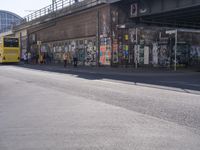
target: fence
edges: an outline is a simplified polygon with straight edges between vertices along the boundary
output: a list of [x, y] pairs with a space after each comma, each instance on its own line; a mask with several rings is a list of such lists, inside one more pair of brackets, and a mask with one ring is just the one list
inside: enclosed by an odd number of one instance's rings
[[56, 1], [52, 4], [45, 7], [30, 14], [24, 17], [23, 23], [24, 22], [29, 22], [36, 19], [46, 15], [50, 14], [54, 12], [56, 12], [65, 8], [68, 8], [67, 11], [71, 12], [71, 11], [85, 7], [89, 7], [94, 6], [97, 4], [101, 3], [100, 0], [59, 0], [57, 1]]

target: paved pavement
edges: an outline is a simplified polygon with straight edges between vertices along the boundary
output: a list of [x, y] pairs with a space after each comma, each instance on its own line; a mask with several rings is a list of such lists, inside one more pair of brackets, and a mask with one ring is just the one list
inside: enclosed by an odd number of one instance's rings
[[[72, 68], [64, 69], [62, 67], [50, 68], [53, 66], [29, 66], [0, 66], [0, 150], [71, 150], [170, 150], [199, 150], [200, 144], [200, 98], [198, 86], [195, 87], [193, 84], [199, 85], [199, 73], [192, 72], [175, 74], [168, 73], [168, 75], [162, 73], [158, 75], [143, 73], [135, 73], [127, 75], [117, 75], [113, 72], [99, 74], [81, 71], [77, 71]], [[178, 80], [181, 84], [176, 86], [171, 83], [164, 83], [167, 82], [173, 82]], [[159, 81], [164, 81], [163, 85], [158, 85]], [[182, 87], [187, 85], [189, 86], [184, 91]], [[146, 81], [151, 80], [151, 83]]]
[[140, 68], [134, 69], [136, 68], [114, 67], [104, 67], [86, 66], [82, 66], [74, 67], [70, 65], [65, 68], [64, 68], [62, 64], [49, 64], [41, 65], [29, 64], [25, 64], [21, 63], [20, 66], [35, 69], [39, 69], [44, 70], [61, 72], [64, 71], [70, 71], [83, 72], [101, 74], [108, 74], [125, 75], [129, 75], [131, 76], [135, 74], [146, 75], [153, 75], [160, 74], [158, 75], [169, 74], [175, 74], [174, 75], [186, 73], [194, 74], [195, 73], [200, 72], [200, 68], [198, 69], [187, 69], [181, 68], [183, 69], [177, 69], [176, 73], [173, 69], [165, 68]]
[[132, 84], [140, 86], [145, 86], [149, 87], [160, 88], [168, 90], [172, 90], [176, 91], [200, 94], [200, 72], [199, 72], [192, 70], [180, 69], [175, 72], [173, 70], [163, 69], [153, 69], [147, 68], [145, 69], [141, 68], [137, 69], [133, 68], [121, 68], [99, 67], [82, 67], [80, 66], [76, 68], [69, 66], [65, 68], [61, 65], [22, 65], [19, 67], [22, 67], [39, 70], [68, 74], [72, 74], [77, 76], [81, 78], [84, 78], [92, 80], [100, 79], [121, 83]]

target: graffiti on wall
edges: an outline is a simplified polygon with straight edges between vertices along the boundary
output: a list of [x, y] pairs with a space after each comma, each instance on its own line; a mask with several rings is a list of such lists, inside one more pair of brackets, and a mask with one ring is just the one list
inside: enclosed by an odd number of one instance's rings
[[83, 49], [78, 49], [77, 53], [78, 57], [77, 55], [78, 59], [78, 65], [84, 65], [85, 63], [85, 50]]
[[157, 66], [158, 64], [158, 44], [157, 43], [153, 43], [152, 58], [153, 56], [152, 62], [153, 66]]
[[118, 53], [119, 64], [122, 65], [127, 65], [128, 63], [129, 61], [130, 63], [130, 51], [129, 42], [129, 38], [128, 31], [126, 30], [120, 30], [119, 32], [118, 43], [119, 41], [118, 50], [119, 50]]
[[96, 58], [97, 58], [96, 55], [97, 54], [96, 51], [96, 46], [94, 42], [94, 41], [89, 40], [86, 47], [85, 56], [85, 65], [88, 66], [95, 66], [97, 61]]
[[129, 29], [130, 42], [132, 43], [136, 43], [137, 42], [136, 39], [136, 29]]
[[139, 64], [144, 64], [144, 45], [142, 44], [140, 45], [139, 54]]
[[124, 59], [126, 59], [127, 60], [129, 56], [129, 45], [125, 44], [124, 46], [123, 44], [123, 51]]
[[139, 53], [140, 45], [134, 45], [134, 63], [137, 64], [139, 63]]
[[108, 7], [103, 8], [100, 12], [100, 52], [99, 56], [100, 58], [99, 63], [102, 65], [111, 65], [111, 38], [110, 21], [110, 16], [108, 15], [110, 11], [109, 11]]
[[96, 65], [96, 47], [95, 38], [86, 38], [84, 39], [77, 39], [71, 40], [59, 41], [48, 43], [44, 43], [41, 47], [41, 51], [44, 53], [51, 53], [53, 61], [53, 62], [58, 63], [63, 62], [63, 54], [66, 53], [67, 57], [67, 63], [69, 64], [73, 64], [73, 54], [75, 51], [75, 50], [77, 51], [78, 63], [80, 65]]
[[118, 41], [117, 34], [117, 30], [116, 26], [117, 26], [119, 21], [119, 17], [118, 8], [116, 8], [112, 7], [111, 12], [111, 19], [112, 23], [111, 21], [112, 29], [112, 60], [113, 64], [117, 64], [119, 62], [118, 55]]
[[113, 52], [113, 63], [118, 63], [118, 40], [117, 39], [113, 39], [113, 45], [112, 46], [113, 50], [112, 48]]
[[[80, 39], [82, 40], [76, 40], [76, 45], [77, 43], [76, 49], [77, 51], [78, 65], [84, 65], [85, 61], [85, 47], [84, 43], [85, 45], [84, 40]], [[72, 52], [72, 56], [73, 58], [73, 53], [75, 53], [75, 51]]]
[[169, 66], [170, 64], [169, 52], [167, 48], [167, 45], [159, 45], [158, 50], [158, 61], [159, 65], [164, 67], [165, 66]]
[[[177, 64], [184, 65], [188, 65], [189, 63], [189, 45], [184, 43], [183, 44], [179, 44], [177, 45], [177, 49], [176, 58], [177, 56], [176, 60], [177, 58]], [[173, 52], [175, 48], [176, 47], [173, 47]], [[173, 56], [174, 58], [174, 55]]]
[[100, 64], [103, 65], [110, 65], [111, 63], [111, 39], [106, 37], [101, 37], [100, 40]]
[[191, 47], [190, 54], [190, 63], [194, 65], [196, 65], [200, 64], [200, 46], [198, 45], [195, 46], [195, 45]]
[[126, 64], [128, 59], [129, 61], [129, 36], [126, 32], [124, 35], [124, 40], [123, 45], [124, 43], [123, 47], [123, 51], [124, 57], [126, 61]]
[[144, 64], [147, 65], [149, 64], [149, 56], [150, 50], [149, 46], [145, 46], [144, 49]]

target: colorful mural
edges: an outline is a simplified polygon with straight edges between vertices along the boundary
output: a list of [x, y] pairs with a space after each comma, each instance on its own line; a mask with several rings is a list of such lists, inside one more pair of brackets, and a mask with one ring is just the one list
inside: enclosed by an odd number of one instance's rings
[[111, 39], [106, 37], [101, 37], [100, 40], [100, 64], [103, 65], [111, 65]]
[[68, 65], [72, 64], [73, 62], [73, 54], [75, 50], [77, 50], [78, 60], [78, 65], [88, 65], [86, 66], [96, 65], [97, 63], [97, 55], [96, 42], [96, 38], [85, 38], [83, 39], [77, 39], [61, 41], [58, 41], [50, 43], [43, 43], [42, 46], [42, 52], [47, 53], [51, 53], [53, 62], [56, 63], [62, 63], [63, 61], [63, 54], [66, 53], [67, 55], [67, 61]]
[[130, 46], [131, 48], [129, 34], [128, 35], [128, 30], [119, 30], [118, 35], [119, 35], [118, 38], [119, 45], [118, 46], [118, 54], [119, 64], [122, 65], [128, 65], [133, 57], [131, 58], [132, 55], [129, 55], [133, 53], [133, 48], [131, 52], [130, 50]]
[[109, 9], [105, 8], [101, 10], [99, 15], [100, 21], [100, 53], [99, 55], [100, 59], [99, 61], [100, 65], [111, 65], [111, 37], [110, 20], [110, 16], [107, 14], [111, 14], [109, 13]]
[[112, 7], [111, 12], [111, 18], [112, 34], [112, 62], [113, 64], [117, 64], [119, 61], [118, 54], [119, 56], [118, 49], [118, 37], [117, 37], [118, 35], [116, 26], [118, 25], [119, 21], [119, 17], [118, 8], [116, 8]]

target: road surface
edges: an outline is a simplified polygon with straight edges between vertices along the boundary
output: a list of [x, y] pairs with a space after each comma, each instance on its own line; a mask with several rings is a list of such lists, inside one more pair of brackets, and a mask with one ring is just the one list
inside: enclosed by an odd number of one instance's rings
[[[199, 150], [200, 146], [200, 108], [199, 79], [197, 78], [199, 74], [189, 75], [191, 82], [186, 75], [182, 76], [173, 76], [173, 79], [182, 77], [183, 81], [171, 80], [164, 75], [156, 76], [141, 75], [129, 76], [123, 78], [137, 78], [137, 83], [130, 80], [122, 80], [123, 77], [119, 75], [111, 75], [107, 78], [101, 74], [87, 73], [69, 73], [71, 72], [62, 73], [37, 70], [14, 66], [0, 66], [0, 150]], [[141, 83], [148, 78], [151, 79], [151, 83]], [[179, 84], [185, 88], [173, 86]], [[154, 84], [155, 83], [168, 83], [162, 85]], [[185, 81], [187, 77], [187, 84]]]

